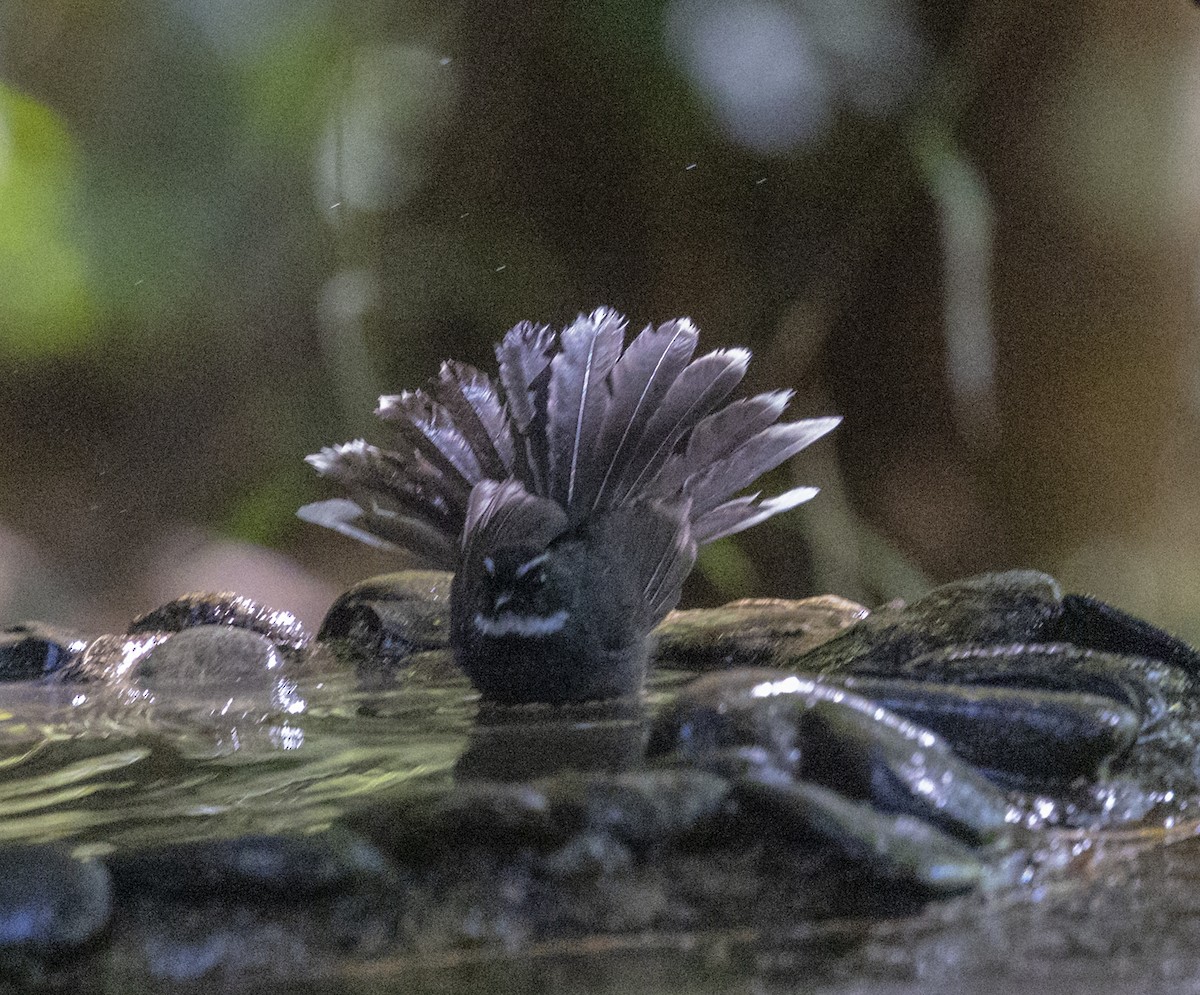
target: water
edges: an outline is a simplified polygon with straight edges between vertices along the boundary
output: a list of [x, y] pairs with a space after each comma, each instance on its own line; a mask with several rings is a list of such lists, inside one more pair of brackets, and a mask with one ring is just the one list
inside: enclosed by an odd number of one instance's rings
[[112, 685], [16, 683], [6, 686], [0, 714], [0, 842], [67, 840], [78, 853], [99, 854], [121, 847], [259, 832], [301, 832], [327, 826], [341, 812], [366, 798], [448, 785], [455, 760], [464, 748], [476, 705], [465, 681], [437, 687], [415, 681], [376, 691], [360, 689], [350, 668], [326, 659], [294, 676], [280, 676], [230, 697], [227, 688], [152, 686], [132, 681]]

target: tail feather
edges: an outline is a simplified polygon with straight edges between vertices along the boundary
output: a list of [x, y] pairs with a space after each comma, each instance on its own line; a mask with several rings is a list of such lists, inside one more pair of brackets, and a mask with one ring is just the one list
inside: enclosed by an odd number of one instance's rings
[[499, 366], [499, 375], [504, 391], [514, 435], [516, 476], [534, 493], [546, 494], [549, 488], [549, 458], [546, 434], [546, 413], [552, 353], [556, 340], [556, 334], [548, 327], [522, 322], [508, 331], [495, 350]]
[[834, 428], [841, 420], [836, 418], [821, 418], [771, 426], [757, 433], [728, 455], [715, 461], [685, 481], [684, 492], [691, 498], [694, 515], [700, 516], [715, 508], [721, 503]]
[[688, 437], [685, 449], [670, 456], [648, 487], [648, 491], [665, 496], [682, 490], [686, 481], [719, 461], [735, 453], [755, 436], [778, 421], [792, 396], [792, 391], [775, 391], [735, 401], [701, 420]]
[[702, 515], [692, 523], [693, 536], [698, 545], [703, 545], [734, 534], [758, 524], [779, 513], [792, 509], [816, 496], [818, 487], [797, 487], [782, 494], [760, 502], [758, 494], [737, 498], [722, 504]]
[[498, 394], [487, 376], [469, 365], [448, 360], [442, 364], [437, 385], [437, 399], [450, 415], [455, 426], [475, 455], [480, 469], [486, 478], [503, 479], [512, 475], [514, 466], [514, 443], [511, 430]]
[[598, 481], [591, 504], [593, 508], [604, 507], [607, 490], [627, 472], [651, 415], [660, 405], [672, 385], [691, 360], [698, 342], [698, 332], [687, 318], [665, 322], [656, 329], [650, 325], [636, 337], [614, 366], [610, 375], [611, 399], [595, 448], [593, 464]]
[[712, 352], [689, 364], [671, 385], [657, 411], [651, 416], [635, 454], [626, 471], [611, 491], [610, 504], [618, 504], [646, 491], [646, 487], [673, 453], [678, 443], [707, 415], [723, 402], [743, 379], [751, 356], [744, 348]]
[[608, 378], [622, 352], [625, 323], [623, 318], [610, 310], [601, 308], [586, 316], [582, 315], [562, 332], [560, 339], [561, 351], [553, 358], [547, 403], [547, 431], [550, 450], [550, 496], [565, 508], [590, 510], [589, 489], [591, 450], [601, 430], [609, 405]]
[[328, 528], [377, 548], [390, 552], [408, 551], [427, 561], [434, 566], [453, 570], [457, 565], [456, 548], [443, 530], [420, 519], [396, 514], [376, 505], [366, 508], [352, 500], [339, 498], [316, 502], [301, 507], [297, 512], [300, 519]]
[[443, 406], [435, 402], [421, 389], [380, 397], [376, 413], [380, 418], [394, 423], [401, 439], [424, 458], [449, 480], [454, 481], [466, 496], [474, 484], [484, 477], [476, 455]]
[[500, 371], [500, 378], [509, 406], [509, 411], [516, 431], [523, 434], [527, 433], [536, 416], [533, 385], [550, 365], [556, 334], [547, 326], [539, 326], [527, 321], [520, 323], [509, 330], [495, 349]]
[[403, 507], [407, 513], [422, 516], [446, 529], [461, 521], [469, 494], [464, 494], [453, 482], [449, 481], [417, 452], [403, 453], [379, 449], [360, 440], [324, 449], [306, 459], [321, 475], [336, 480], [352, 492], [385, 496], [391, 502]]

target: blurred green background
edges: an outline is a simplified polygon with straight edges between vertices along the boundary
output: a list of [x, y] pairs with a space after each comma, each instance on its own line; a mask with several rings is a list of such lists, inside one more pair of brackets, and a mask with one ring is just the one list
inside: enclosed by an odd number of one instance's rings
[[694, 605], [740, 595], [831, 591], [871, 603], [917, 593], [928, 583], [987, 568], [1034, 565], [1200, 639], [1200, 459], [1197, 283], [1200, 237], [1200, 12], [1184, 0], [952, 3], [917, 0], [566, 0], [517, 4], [335, 0], [2, 0], [0, 33], [0, 622], [35, 616], [86, 627], [109, 627], [186, 590], [235, 588], [316, 621], [338, 589], [393, 562], [294, 519], [297, 505], [329, 494], [300, 459], [322, 445], [376, 430], [374, 395], [419, 385], [447, 355], [487, 365], [492, 341], [519, 318], [561, 322], [604, 302], [627, 312], [635, 326], [687, 313], [710, 348], [739, 342], [755, 349], [749, 388], [796, 387], [795, 415], [841, 412], [844, 427], [780, 473], [824, 488], [813, 504], [708, 551], [685, 596]]

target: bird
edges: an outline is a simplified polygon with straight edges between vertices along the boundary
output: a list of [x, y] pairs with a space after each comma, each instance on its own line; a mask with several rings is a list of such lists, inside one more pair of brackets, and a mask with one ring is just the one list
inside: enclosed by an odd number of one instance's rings
[[521, 321], [495, 346], [498, 380], [463, 362], [445, 361], [427, 387], [381, 397], [375, 414], [393, 430], [388, 447], [358, 440], [327, 447], [306, 460], [349, 494], [300, 507], [299, 517], [386, 550], [404, 550], [453, 573], [450, 597], [450, 644], [455, 661], [487, 704], [510, 705], [582, 703], [639, 694], [647, 673], [652, 629], [676, 606], [700, 546], [748, 528], [813, 498], [818, 488], [798, 485], [774, 497], [738, 493], [840, 424], [837, 416], [780, 422], [794, 392], [778, 390], [729, 401], [747, 372], [751, 354], [744, 348], [721, 348], [698, 357], [699, 331], [688, 317], [647, 326], [626, 344], [627, 320], [613, 308], [599, 307], [556, 330], [547, 325]]

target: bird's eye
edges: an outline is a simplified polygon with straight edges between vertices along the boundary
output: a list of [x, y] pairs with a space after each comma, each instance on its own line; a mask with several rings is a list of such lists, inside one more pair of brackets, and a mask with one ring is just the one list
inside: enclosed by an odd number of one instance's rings
[[517, 567], [514, 574], [514, 579], [519, 582], [523, 582], [532, 587], [538, 587], [545, 583], [547, 576], [545, 565], [549, 558], [549, 552], [543, 552]]

